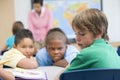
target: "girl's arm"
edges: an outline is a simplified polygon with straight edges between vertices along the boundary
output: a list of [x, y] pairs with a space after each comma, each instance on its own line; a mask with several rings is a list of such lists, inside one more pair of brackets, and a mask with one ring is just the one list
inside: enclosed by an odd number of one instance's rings
[[38, 67], [38, 64], [36, 60], [34, 59], [26, 58], [21, 59], [18, 63], [17, 66], [18, 67], [28, 69], [33, 69]]

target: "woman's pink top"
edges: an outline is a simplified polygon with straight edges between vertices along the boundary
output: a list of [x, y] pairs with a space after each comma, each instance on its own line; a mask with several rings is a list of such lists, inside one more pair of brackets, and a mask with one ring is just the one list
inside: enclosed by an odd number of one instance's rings
[[35, 41], [41, 41], [39, 40], [44, 41], [47, 33], [53, 26], [53, 22], [52, 13], [50, 12], [51, 11], [46, 8], [42, 7], [41, 13], [40, 17], [35, 11], [35, 10], [30, 11], [28, 17], [28, 28], [31, 32], [32, 30], [33, 36]]

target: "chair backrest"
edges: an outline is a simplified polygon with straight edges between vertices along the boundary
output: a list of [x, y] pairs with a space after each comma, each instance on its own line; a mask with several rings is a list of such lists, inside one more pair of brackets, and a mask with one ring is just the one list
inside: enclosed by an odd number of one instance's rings
[[87, 69], [83, 70], [78, 70], [66, 72], [62, 73], [60, 77], [60, 80], [120, 80], [120, 69]]
[[120, 46], [119, 47], [118, 45], [117, 52], [120, 57]]

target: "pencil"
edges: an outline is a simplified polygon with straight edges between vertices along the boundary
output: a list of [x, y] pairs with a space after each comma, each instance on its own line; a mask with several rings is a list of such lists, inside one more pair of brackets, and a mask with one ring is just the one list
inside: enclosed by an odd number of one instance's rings
[[2, 65], [10, 61], [11, 60], [2, 60], [4, 61], [0, 61], [0, 65]]

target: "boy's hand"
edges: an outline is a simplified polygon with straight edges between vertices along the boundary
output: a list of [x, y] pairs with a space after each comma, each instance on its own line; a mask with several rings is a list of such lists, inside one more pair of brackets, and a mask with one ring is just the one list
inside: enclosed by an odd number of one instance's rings
[[54, 80], [59, 80], [58, 77], [55, 77]]
[[59, 61], [54, 63], [53, 66], [56, 66], [65, 67], [69, 64], [68, 63], [65, 59], [63, 59]]

